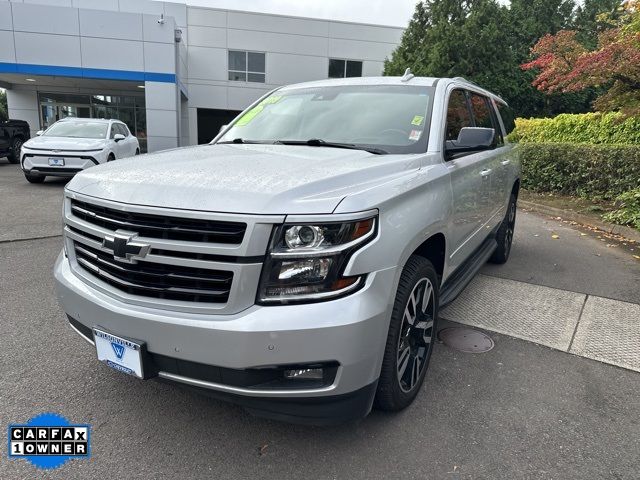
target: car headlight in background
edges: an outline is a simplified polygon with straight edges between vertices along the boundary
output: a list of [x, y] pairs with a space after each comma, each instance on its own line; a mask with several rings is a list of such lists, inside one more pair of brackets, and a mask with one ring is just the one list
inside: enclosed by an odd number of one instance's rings
[[377, 226], [377, 216], [367, 216], [366, 218], [341, 222], [287, 223], [276, 228], [273, 233], [268, 254], [263, 267], [257, 301], [264, 304], [318, 301], [337, 297], [351, 292], [359, 288], [364, 282], [363, 276], [344, 277], [342, 274], [350, 256], [374, 237]]

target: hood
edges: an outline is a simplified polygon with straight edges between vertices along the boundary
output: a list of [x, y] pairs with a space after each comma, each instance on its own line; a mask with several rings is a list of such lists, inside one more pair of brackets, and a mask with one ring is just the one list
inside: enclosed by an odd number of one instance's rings
[[216, 212], [259, 214], [310, 214], [331, 213], [345, 196], [385, 183], [419, 168], [421, 158], [416, 155], [376, 155], [363, 151], [320, 147], [273, 145], [206, 145], [172, 150], [120, 160], [91, 168], [75, 176], [67, 186], [68, 190], [95, 197], [131, 204]]
[[96, 139], [74, 138], [65, 137], [43, 136], [37, 136], [25, 142], [24, 146], [28, 148], [48, 150], [79, 151], [84, 151], [94, 149], [102, 149], [105, 145], [105, 139]]

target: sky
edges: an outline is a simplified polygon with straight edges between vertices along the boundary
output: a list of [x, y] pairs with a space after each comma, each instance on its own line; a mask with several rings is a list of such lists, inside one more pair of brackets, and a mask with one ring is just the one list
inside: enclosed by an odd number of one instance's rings
[[414, 11], [416, 0], [185, 0], [189, 5], [262, 12], [348, 21], [406, 27]]
[[[271, 13], [338, 20], [406, 27], [414, 11], [417, 0], [171, 0], [196, 6], [200, 6]], [[508, 3], [508, 0], [497, 0], [501, 3]]]

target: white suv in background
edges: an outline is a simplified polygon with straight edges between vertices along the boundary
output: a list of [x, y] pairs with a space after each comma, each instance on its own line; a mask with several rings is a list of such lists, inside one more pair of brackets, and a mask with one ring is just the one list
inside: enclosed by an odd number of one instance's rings
[[131, 134], [126, 124], [117, 120], [67, 118], [58, 121], [44, 131], [39, 131], [35, 137], [23, 144], [20, 157], [21, 166], [27, 180], [31, 183], [42, 183], [47, 176], [58, 176], [69, 177], [80, 171], [95, 165], [122, 158], [131, 157], [140, 153], [139, 141]]

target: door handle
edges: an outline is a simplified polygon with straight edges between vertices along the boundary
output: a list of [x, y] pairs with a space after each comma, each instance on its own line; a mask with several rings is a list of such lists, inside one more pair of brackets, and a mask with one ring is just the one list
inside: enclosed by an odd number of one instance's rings
[[491, 174], [492, 170], [490, 169], [483, 169], [480, 173], [480, 174], [482, 177], [486, 177]]
[[505, 161], [501, 161], [501, 164], [504, 166], [509, 165], [511, 161], [512, 160], [503, 160]]

